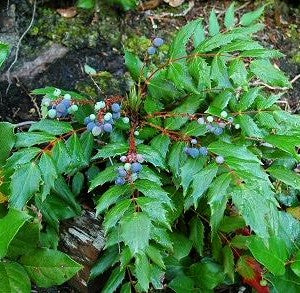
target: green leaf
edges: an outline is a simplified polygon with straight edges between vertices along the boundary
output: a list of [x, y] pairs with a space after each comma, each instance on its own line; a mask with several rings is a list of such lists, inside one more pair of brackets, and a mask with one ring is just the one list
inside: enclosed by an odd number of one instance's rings
[[4, 257], [6, 254], [8, 250], [8, 248], [11, 242], [14, 238], [20, 229], [30, 217], [27, 213], [20, 211], [12, 209], [9, 209], [9, 210], [6, 216], [0, 219], [0, 259]]
[[213, 58], [211, 69], [211, 78], [216, 84], [218, 88], [229, 88], [232, 86], [230, 81], [228, 72], [224, 57], [217, 55]]
[[90, 277], [91, 280], [100, 275], [112, 266], [118, 261], [119, 257], [119, 253], [117, 245], [112, 247], [108, 248], [92, 268], [91, 270]]
[[26, 147], [30, 147], [34, 145], [38, 145], [41, 144], [55, 140], [56, 137], [53, 135], [43, 132], [37, 132], [39, 133], [31, 132], [24, 132], [20, 133], [17, 133], [16, 136], [16, 140], [15, 147], [17, 148]]
[[235, 25], [235, 17], [234, 15], [235, 11], [234, 7], [235, 3], [233, 2], [226, 11], [224, 21], [225, 26], [228, 30], [232, 29]]
[[56, 167], [52, 158], [49, 154], [45, 153], [43, 153], [40, 159], [40, 161], [38, 165], [41, 173], [43, 182], [42, 187], [42, 192], [41, 196], [43, 201], [46, 197], [50, 192], [50, 191], [52, 187], [53, 189], [55, 180], [58, 178]]
[[165, 169], [165, 161], [161, 154], [157, 150], [150, 146], [141, 144], [137, 146], [137, 152], [143, 156], [146, 162], [148, 162], [152, 164], [156, 167], [159, 167]]
[[77, 7], [85, 9], [93, 9], [95, 6], [95, 0], [78, 0], [77, 4], [76, 5]]
[[171, 142], [170, 138], [166, 135], [160, 134], [157, 136], [156, 136], [152, 139], [150, 144], [152, 148], [156, 149], [161, 155], [163, 157], [165, 157], [169, 149], [169, 146]]
[[30, 129], [29, 127], [29, 132], [36, 131], [43, 131], [50, 134], [55, 135], [61, 135], [72, 131], [73, 129], [70, 123], [56, 120], [44, 119], [41, 120], [31, 125]]
[[207, 130], [206, 125], [202, 124], [200, 124], [196, 121], [191, 121], [191, 122], [186, 124], [184, 128], [182, 129], [182, 133], [183, 133], [189, 136], [194, 136], [198, 137], [199, 136], [203, 136], [206, 134]]
[[233, 144], [221, 141], [216, 141], [211, 143], [208, 147], [208, 148], [211, 152], [224, 157], [234, 157], [238, 159], [250, 161], [260, 163], [260, 161], [252, 152], [248, 150], [246, 146]]
[[109, 278], [101, 292], [104, 293], [114, 293], [116, 290], [121, 284], [125, 276], [125, 273], [126, 269], [121, 269], [118, 267], [116, 267], [111, 273]]
[[270, 237], [267, 247], [262, 239], [257, 236], [252, 236], [251, 240], [248, 245], [251, 252], [255, 258], [257, 260], [265, 266], [269, 271], [275, 275], [285, 275], [285, 263], [288, 258], [288, 253], [284, 241], [276, 236]]
[[257, 103], [257, 108], [260, 110], [264, 110], [270, 108], [275, 102], [281, 98], [282, 94], [272, 94], [267, 98], [258, 100]]
[[261, 7], [254, 11], [246, 13], [242, 16], [240, 20], [240, 24], [244, 26], [248, 26], [252, 24], [254, 21], [258, 20], [263, 13], [264, 11], [265, 5]]
[[175, 291], [177, 293], [195, 292], [195, 288], [193, 287], [195, 286], [194, 282], [191, 278], [184, 275], [178, 275], [170, 282], [168, 287]]
[[250, 67], [251, 72], [264, 82], [271, 86], [286, 87], [290, 88], [291, 84], [289, 80], [284, 74], [283, 72], [278, 69], [277, 69], [271, 64], [269, 60], [268, 60], [262, 59], [264, 60], [255, 60], [251, 62]]
[[254, 102], [258, 95], [260, 91], [260, 87], [254, 87], [256, 88], [252, 88], [248, 91], [242, 95], [237, 105], [237, 110], [240, 111], [244, 111], [248, 109]]
[[166, 229], [160, 228], [154, 226], [151, 230], [151, 239], [152, 239], [166, 249], [170, 251], [172, 250], [173, 246], [173, 244], [170, 238], [170, 236]]
[[[1, 147], [0, 152], [0, 166], [4, 164], [5, 164], [6, 160], [9, 156], [12, 149], [15, 143], [16, 138], [14, 132], [14, 125], [10, 123], [6, 122], [0, 122], [0, 131], [1, 135], [0, 142]], [[1, 42], [0, 44], [0, 68], [1, 66]]]
[[150, 280], [150, 265], [147, 256], [144, 254], [138, 254], [135, 258], [135, 274], [137, 278], [139, 286], [141, 286], [142, 290], [146, 292], [148, 292]]
[[294, 273], [299, 277], [300, 277], [300, 251], [298, 251], [291, 265], [291, 268]]
[[73, 260], [67, 255], [59, 251], [41, 248], [36, 250], [21, 257], [20, 262], [25, 268], [30, 277], [38, 286], [43, 287], [50, 287], [54, 285], [61, 285], [75, 275], [78, 271], [82, 269], [82, 266]]
[[230, 64], [229, 69], [229, 77], [231, 78], [235, 85], [239, 86], [242, 85], [246, 85], [247, 83], [247, 77], [248, 73], [245, 66], [244, 62], [240, 59], [236, 58], [238, 59], [234, 59]]
[[219, 230], [222, 232], [228, 233], [236, 231], [238, 229], [244, 228], [246, 225], [245, 221], [242, 217], [237, 215], [238, 216], [224, 216], [220, 224]]
[[1, 261], [0, 262], [0, 273], [1, 277], [0, 288], [0, 292], [15, 293], [21, 292], [24, 293], [30, 293], [31, 291], [31, 287], [30, 280], [24, 268], [19, 264], [15, 262]]
[[201, 220], [196, 217], [193, 217], [191, 221], [189, 223], [190, 230], [190, 234], [189, 238], [193, 243], [193, 245], [196, 250], [199, 254], [201, 256], [203, 255], [204, 239], [204, 226]]
[[105, 231], [107, 231], [115, 226], [129, 208], [131, 204], [131, 200], [129, 198], [118, 203], [111, 209], [107, 212], [106, 212], [103, 224], [105, 229]]
[[162, 269], [166, 269], [162, 256], [159, 250], [155, 247], [151, 245], [146, 249], [146, 253], [151, 260]]
[[128, 194], [131, 189], [132, 188], [128, 185], [122, 186], [115, 185], [111, 187], [107, 190], [107, 191], [103, 193], [97, 202], [96, 211], [96, 213], [97, 215], [101, 213], [106, 210], [109, 206], [117, 202], [118, 199], [122, 196]]
[[264, 138], [266, 142], [267, 142], [280, 149], [292, 155], [296, 158], [299, 159], [299, 155], [297, 153], [295, 149], [300, 146], [300, 140], [297, 136], [279, 135], [269, 135]]
[[211, 211], [210, 222], [212, 238], [215, 235], [222, 220], [228, 199], [228, 197], [227, 190], [231, 181], [231, 177], [230, 173], [226, 173], [219, 176], [214, 180], [209, 188], [208, 195], [208, 203], [210, 206]]
[[10, 46], [8, 44], [1, 42], [0, 43], [0, 69], [6, 59], [8, 58], [10, 51]]
[[238, 122], [239, 123], [244, 134], [245, 135], [250, 137], [261, 138], [263, 137], [263, 133], [262, 132], [252, 118], [248, 115], [240, 115], [236, 118]]
[[54, 145], [54, 146], [52, 150], [52, 155], [53, 159], [56, 164], [57, 170], [59, 174], [66, 173], [69, 168], [71, 162], [71, 158], [67, 148], [64, 142], [60, 141]]
[[10, 206], [17, 209], [22, 209], [34, 194], [36, 192], [39, 190], [41, 179], [41, 173], [37, 165], [33, 161], [32, 163], [28, 163], [17, 169], [14, 173], [11, 178], [11, 193], [9, 198]]
[[113, 144], [109, 144], [102, 147], [98, 152], [92, 159], [94, 160], [102, 158], [107, 158], [116, 156], [121, 155], [128, 152], [129, 147], [127, 144], [121, 143], [115, 143]]
[[143, 251], [148, 247], [149, 243], [151, 227], [152, 227], [151, 221], [148, 216], [144, 213], [138, 212], [140, 213], [135, 213], [130, 216], [123, 218], [121, 224], [121, 236], [125, 244], [128, 245], [131, 250], [134, 254]]
[[133, 292], [131, 290], [131, 284], [132, 283], [128, 282], [124, 284], [123, 284], [121, 288], [120, 293], [129, 293]]
[[173, 243], [173, 257], [174, 257], [178, 260], [179, 260], [189, 255], [190, 252], [192, 248], [192, 241], [185, 236], [184, 234], [177, 232], [173, 232], [171, 235], [171, 239]]
[[298, 277], [289, 269], [287, 269], [286, 274], [282, 276], [275, 276], [271, 273], [266, 276], [266, 277], [272, 285], [272, 291], [275, 293], [287, 292], [290, 293], [298, 292], [300, 287], [299, 277]]
[[185, 202], [185, 209], [188, 209], [193, 203], [195, 207], [196, 206], [198, 205], [198, 202], [205, 192], [209, 187], [217, 173], [219, 167], [215, 164], [211, 164], [202, 170], [193, 177], [192, 190], [192, 192], [188, 197]]
[[147, 197], [150, 198], [155, 199], [160, 202], [172, 206], [172, 203], [168, 193], [158, 184], [152, 181], [151, 181], [144, 179], [138, 179], [134, 184], [135, 188]]
[[245, 58], [260, 58], [264, 59], [275, 58], [280, 58], [284, 56], [280, 51], [276, 50], [269, 50], [261, 48], [262, 49], [257, 49], [249, 50], [245, 51], [240, 54], [240, 57]]
[[232, 250], [230, 246], [227, 245], [222, 249], [223, 257], [224, 273], [226, 273], [230, 279], [234, 282], [234, 275], [235, 271], [234, 256]]
[[180, 176], [181, 168], [182, 164], [186, 161], [187, 157], [188, 156], [184, 153], [184, 149], [186, 145], [184, 142], [175, 142], [171, 148], [169, 156], [168, 165], [169, 165], [174, 177], [178, 177]]
[[26, 222], [20, 229], [9, 245], [8, 254], [9, 258], [13, 257], [14, 258], [35, 250], [39, 244], [40, 236], [40, 230], [39, 223], [33, 222]]
[[194, 56], [188, 59], [188, 66], [189, 74], [192, 76], [196, 83], [199, 90], [202, 90], [207, 87], [209, 88], [211, 87], [210, 72], [210, 67], [204, 58], [202, 58], [198, 56]]
[[20, 167], [20, 166], [25, 164], [29, 162], [37, 155], [41, 152], [41, 149], [33, 147], [29, 148], [27, 148], [19, 150], [13, 153], [12, 156], [7, 159], [6, 163], [5, 168], [9, 168], [13, 167], [15, 169]]
[[190, 273], [193, 278], [197, 284], [198, 284], [202, 287], [212, 290], [213, 289], [223, 282], [225, 278], [225, 276], [220, 265], [209, 260], [204, 260], [200, 263], [197, 263], [192, 265], [190, 268]]
[[210, 36], [213, 36], [218, 34], [220, 30], [220, 28], [216, 14], [214, 9], [213, 9], [210, 14], [209, 21], [209, 32]]
[[[132, 77], [135, 81], [139, 81], [139, 79], [144, 77], [146, 73], [146, 67], [143, 68], [143, 63], [139, 58], [138, 56], [132, 53], [127, 50], [125, 50], [125, 65], [128, 69], [129, 70]], [[144, 72], [141, 71], [144, 70]]]
[[298, 190], [300, 190], [300, 176], [295, 172], [286, 168], [283, 166], [277, 166], [276, 165], [269, 167], [267, 170], [267, 172], [271, 174], [272, 176], [288, 185]]
[[83, 133], [80, 138], [80, 142], [82, 146], [84, 157], [85, 155], [85, 161], [90, 162], [90, 160], [93, 150], [95, 144], [94, 137], [91, 132], [87, 131]]
[[147, 166], [143, 166], [143, 168], [139, 174], [139, 178], [142, 179], [146, 179], [150, 181], [152, 181], [160, 185], [162, 185], [162, 183], [159, 175], [154, 171]]
[[186, 55], [186, 45], [191, 36], [196, 32], [199, 27], [199, 23], [201, 23], [201, 20], [194, 20], [185, 25], [176, 35], [170, 47], [169, 54], [170, 60], [181, 57]]
[[76, 196], [78, 196], [82, 190], [84, 186], [84, 182], [85, 178], [84, 174], [80, 172], [77, 172], [74, 176], [72, 180], [72, 193]]
[[200, 20], [197, 24], [197, 26], [193, 35], [193, 39], [194, 47], [196, 47], [200, 45], [200, 43], [202, 43], [205, 39], [205, 32], [204, 28], [202, 24], [202, 20], [200, 18]]
[[96, 188], [96, 187], [101, 186], [106, 183], [109, 182], [111, 182], [115, 180], [117, 176], [117, 167], [116, 165], [112, 165], [99, 172], [91, 181], [89, 189], [89, 192]]

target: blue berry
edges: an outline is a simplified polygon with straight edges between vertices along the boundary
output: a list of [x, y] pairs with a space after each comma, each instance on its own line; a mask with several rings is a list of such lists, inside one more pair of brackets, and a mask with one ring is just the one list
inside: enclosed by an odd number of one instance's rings
[[87, 116], [84, 120], [84, 124], [86, 125], [90, 123], [91, 121], [92, 120], [88, 117]]
[[202, 156], [207, 156], [208, 154], [208, 149], [205, 147], [200, 147], [199, 150], [199, 154]]
[[217, 135], [217, 136], [222, 134], [223, 132], [223, 128], [219, 127], [216, 127], [214, 130], [214, 134]]
[[112, 114], [112, 118], [116, 120], [120, 118], [121, 117], [121, 113], [119, 111], [118, 113], [114, 113]]
[[200, 124], [205, 124], [205, 119], [203, 117], [199, 117], [201, 118], [198, 118], [197, 122]]
[[111, 124], [107, 123], [106, 122], [103, 126], [103, 129], [104, 131], [109, 133], [112, 132], [112, 128], [113, 129]]
[[199, 156], [199, 150], [196, 148], [187, 148], [186, 153], [193, 158], [195, 158]]
[[71, 100], [67, 99], [63, 99], [61, 102], [61, 104], [62, 104], [67, 108], [71, 106]]
[[147, 50], [149, 55], [154, 55], [156, 52], [157, 51], [155, 47], [152, 46], [147, 49], [149, 50]]
[[121, 106], [117, 103], [113, 103], [111, 107], [112, 111], [115, 112], [120, 112], [121, 108]]
[[49, 119], [50, 118], [52, 119], [56, 117], [56, 110], [54, 109], [50, 109], [48, 112]]
[[63, 103], [59, 103], [56, 107], [57, 115], [57, 117], [63, 117], [67, 115], [68, 113], [67, 108], [69, 107], [66, 107]]
[[224, 163], [225, 160], [224, 157], [220, 156], [217, 156], [215, 159], [216, 163], [220, 164]]
[[155, 47], [159, 47], [163, 45], [164, 44], [164, 40], [162, 38], [156, 37], [155, 39], [154, 37], [153, 44]]
[[87, 129], [88, 131], [92, 131], [92, 129], [97, 125], [93, 122], [89, 122], [87, 125]]
[[127, 173], [125, 169], [123, 168], [125, 167], [119, 167], [118, 169], [118, 173], [120, 177], [126, 177]]
[[127, 159], [127, 157], [125, 156], [121, 156], [120, 159], [121, 162], [125, 163]]
[[46, 97], [42, 99], [42, 103], [41, 104], [47, 107], [49, 107], [51, 104], [51, 99]]
[[136, 162], [132, 164], [131, 167], [132, 172], [136, 173], [141, 171], [142, 169], [142, 165], [140, 163]]
[[101, 134], [102, 130], [102, 128], [98, 126], [94, 126], [96, 127], [93, 127], [92, 132], [93, 136], [99, 136]]
[[211, 125], [209, 123], [206, 127], [208, 131], [214, 133], [216, 127], [215, 127]]
[[124, 185], [126, 181], [125, 178], [121, 177], [119, 177], [115, 180], [115, 184], [118, 185]]

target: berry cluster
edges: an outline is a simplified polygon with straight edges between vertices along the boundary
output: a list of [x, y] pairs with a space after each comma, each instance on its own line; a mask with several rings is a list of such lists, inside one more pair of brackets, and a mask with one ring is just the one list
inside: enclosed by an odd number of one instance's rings
[[[201, 157], [206, 156], [210, 153], [209, 152], [207, 148], [203, 146], [202, 147], [198, 147], [196, 146], [198, 142], [196, 139], [190, 139], [192, 140], [190, 142], [192, 146], [190, 147], [185, 147], [184, 152], [189, 156], [193, 158]], [[217, 156], [215, 159], [216, 163], [221, 164], [223, 164], [225, 160], [224, 157], [220, 156]]]
[[[114, 124], [116, 120], [120, 119], [121, 115], [121, 105], [117, 103], [113, 103], [110, 107], [103, 101], [100, 101], [95, 104], [94, 109], [97, 114], [92, 114], [85, 118], [84, 122], [87, 127], [87, 130], [91, 132], [94, 136], [98, 136], [102, 133], [104, 132], [108, 133], [112, 132], [113, 128], [113, 124]], [[129, 123], [129, 118], [124, 116], [123, 121], [125, 123]], [[111, 111], [110, 113], [109, 111], [109, 107]]]
[[126, 156], [122, 156], [120, 159], [121, 162], [124, 163], [124, 166], [120, 166], [117, 170], [118, 176], [115, 181], [116, 186], [117, 185], [123, 185], [127, 182], [131, 183], [138, 179], [139, 174], [142, 169], [143, 168], [141, 163], [143, 163], [144, 159], [142, 155], [134, 153], [131, 153]]
[[[214, 118], [213, 116], [207, 116], [206, 118], [202, 117], [198, 118], [198, 120], [197, 120], [199, 124], [206, 124], [206, 127], [208, 131], [218, 136], [223, 134], [225, 127], [233, 125], [233, 121], [234, 121], [233, 117], [228, 117], [227, 118], [228, 114], [226, 111], [222, 111], [221, 114], [222, 119], [218, 118]], [[240, 127], [240, 125], [239, 124], [235, 124], [235, 129], [239, 129]]]
[[[66, 117], [70, 114], [74, 113], [78, 110], [78, 106], [72, 102], [71, 95], [66, 93], [63, 97], [63, 99], [53, 100], [47, 97], [43, 97], [41, 105], [48, 108], [47, 116], [52, 119], [57, 118], [62, 118]], [[58, 96], [59, 98], [60, 92], [61, 94], [60, 90], [55, 90], [54, 95]]]
[[149, 47], [148, 49], [148, 53], [149, 55], [153, 55], [157, 52], [157, 48], [161, 47], [164, 44], [164, 40], [161, 38], [157, 37], [155, 38], [154, 38], [152, 42], [153, 46]]

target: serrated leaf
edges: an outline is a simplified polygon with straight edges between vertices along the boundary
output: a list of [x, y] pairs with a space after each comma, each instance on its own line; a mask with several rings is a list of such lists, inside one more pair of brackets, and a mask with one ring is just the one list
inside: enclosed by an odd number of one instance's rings
[[261, 7], [254, 11], [253, 11], [243, 14], [240, 20], [240, 24], [244, 26], [248, 26], [252, 24], [254, 21], [258, 20], [263, 13], [264, 11], [265, 5]]
[[200, 18], [200, 20], [197, 24], [195, 31], [193, 35], [193, 39], [194, 47], [196, 47], [202, 42], [205, 40], [205, 32], [204, 28], [202, 24], [202, 20]]
[[269, 129], [280, 129], [280, 125], [277, 123], [272, 114], [264, 112], [261, 112], [256, 115], [256, 118], [261, 126], [266, 128]]
[[261, 89], [259, 88], [261, 87], [256, 87], [249, 89], [249, 91], [245, 92], [241, 97], [236, 107], [238, 111], [244, 111], [248, 109], [254, 102], [258, 95]]
[[117, 167], [116, 165], [112, 165], [112, 166], [107, 167], [103, 170], [100, 171], [91, 181], [89, 189], [89, 192], [96, 188], [96, 187], [101, 186], [106, 183], [109, 182], [111, 182], [115, 180], [117, 176]]
[[280, 58], [284, 56], [280, 51], [276, 50], [271, 50], [265, 49], [261, 48], [263, 49], [257, 49], [249, 50], [245, 51], [240, 54], [240, 57], [245, 58], [260, 58], [265, 59]]
[[87, 131], [83, 133], [80, 138], [80, 142], [82, 146], [83, 152], [83, 154], [85, 157], [86, 162], [90, 162], [91, 157], [94, 146], [95, 143], [94, 138], [91, 132]]
[[71, 158], [67, 148], [64, 142], [60, 141], [58, 141], [54, 146], [52, 150], [52, 155], [53, 159], [56, 163], [56, 165], [58, 173], [63, 174], [61, 173], [66, 173], [69, 167], [71, 160]]
[[273, 94], [266, 98], [262, 99], [258, 99], [257, 104], [257, 108], [261, 110], [264, 110], [270, 108], [274, 103], [275, 105], [276, 101], [280, 99], [282, 95], [283, 94]]
[[278, 180], [279, 180], [292, 187], [298, 190], [300, 190], [300, 175], [299, 175], [295, 172], [286, 168], [283, 166], [277, 166], [275, 165], [268, 168], [267, 171], [269, 173]]
[[78, 0], [77, 4], [75, 5], [78, 7], [84, 9], [90, 9], [94, 8], [95, 4], [95, 0]]
[[224, 57], [217, 55], [213, 58], [211, 69], [211, 79], [216, 83], [218, 88], [229, 88], [232, 86], [230, 81], [229, 78], [228, 72]]
[[128, 282], [124, 284], [123, 284], [120, 290], [120, 293], [129, 293], [133, 292], [131, 290], [131, 284], [132, 283]]
[[45, 287], [50, 287], [54, 285], [58, 285], [62, 284], [69, 279], [75, 275], [82, 267], [82, 266], [63, 253], [55, 250], [45, 249], [41, 248], [34, 251], [21, 257], [20, 262], [25, 268], [28, 273], [30, 277], [38, 286]]
[[229, 70], [229, 77], [231, 78], [235, 85], [239, 86], [242, 85], [246, 85], [247, 83], [247, 77], [248, 73], [245, 66], [244, 62], [240, 59], [235, 59], [230, 63]]
[[211, 164], [205, 168], [195, 175], [194, 174], [192, 185], [192, 191], [190, 195], [188, 195], [185, 201], [185, 207], [186, 211], [191, 205], [193, 205], [197, 207], [199, 199], [201, 198], [209, 187], [211, 183], [216, 175], [218, 170], [218, 166], [215, 164]]
[[193, 279], [184, 275], [178, 275], [169, 283], [169, 287], [177, 293], [184, 293], [191, 292], [195, 292], [195, 288], [194, 287], [195, 285]]
[[147, 197], [154, 199], [155, 199], [172, 207], [172, 203], [168, 193], [158, 184], [152, 181], [151, 181], [144, 179], [138, 179], [134, 184], [135, 188]]
[[285, 244], [283, 240], [279, 238], [274, 236], [269, 238], [268, 245], [267, 247], [262, 239], [257, 236], [253, 236], [248, 244], [249, 249], [257, 261], [258, 261], [262, 264], [271, 272], [275, 275], [284, 275], [285, 271], [285, 264], [288, 258], [288, 253]]
[[34, 145], [37, 145], [55, 140], [57, 138], [53, 135], [49, 134], [45, 132], [36, 132], [38, 133], [32, 132], [24, 132], [20, 133], [17, 133], [16, 136], [16, 140], [15, 147], [19, 148], [24, 147], [30, 147]]
[[[251, 50], [259, 49], [263, 49], [264, 47], [257, 42], [252, 40], [241, 40], [237, 39], [239, 40], [234, 40], [234, 41], [221, 48], [219, 52], [224, 52], [228, 53], [231, 52], [242, 51], [239, 56], [240, 57], [244, 52], [244, 51], [247, 52]], [[239, 58], [237, 59], [241, 60]]]
[[211, 86], [210, 73], [210, 67], [205, 59], [198, 56], [194, 56], [194, 57], [188, 59], [188, 67], [189, 73], [193, 78], [197, 84], [197, 88], [200, 92], [204, 88], [210, 88]]
[[108, 190], [102, 194], [97, 202], [96, 211], [97, 215], [101, 213], [105, 210], [111, 205], [115, 203], [120, 197], [130, 192], [131, 188], [129, 185], [121, 186], [115, 185], [111, 187]]
[[244, 134], [245, 135], [251, 137], [259, 138], [263, 138], [264, 135], [255, 122], [249, 115], [243, 114], [244, 115], [240, 115], [236, 118]]
[[233, 2], [226, 11], [225, 14], [224, 22], [225, 26], [228, 30], [234, 27], [235, 23], [235, 17], [234, 15], [235, 11], [234, 7], [235, 3]]
[[27, 213], [13, 209], [9, 209], [9, 210], [6, 216], [2, 218], [0, 218], [0, 228], [1, 226], [0, 233], [0, 259], [4, 257], [6, 254], [8, 250], [8, 248], [11, 242], [14, 238], [20, 229], [30, 217]]
[[116, 156], [121, 155], [128, 152], [129, 147], [127, 144], [121, 143], [115, 143], [113, 144], [109, 144], [102, 147], [94, 157], [92, 157], [92, 160], [94, 160], [102, 158], [107, 158]]
[[[6, 159], [8, 158], [13, 147], [15, 143], [16, 137], [14, 133], [14, 125], [10, 123], [6, 122], [0, 122], [0, 134], [1, 132], [0, 141], [1, 148], [0, 151], [0, 166], [5, 163]], [[1, 66], [1, 51], [0, 52], [0, 68]], [[0, 42], [0, 50], [1, 50], [1, 46], [2, 44]]]
[[300, 277], [300, 251], [298, 251], [296, 255], [292, 264], [291, 263], [291, 268], [294, 273], [299, 277]]
[[226, 173], [217, 177], [212, 183], [209, 189], [208, 194], [208, 202], [210, 206], [211, 212], [210, 218], [210, 222], [212, 237], [215, 236], [215, 235], [222, 220], [228, 199], [227, 190], [231, 181], [231, 177], [230, 173]]
[[56, 120], [44, 119], [41, 120], [31, 125], [30, 129], [29, 127], [29, 132], [36, 131], [43, 131], [52, 135], [59, 135], [67, 133], [72, 131], [73, 129], [70, 123]]
[[204, 136], [207, 132], [207, 130], [206, 125], [202, 124], [200, 124], [196, 121], [191, 121], [191, 122], [186, 124], [184, 128], [183, 128], [181, 132], [189, 136], [196, 136], [196, 137], [200, 136]]
[[182, 164], [186, 161], [187, 157], [187, 156], [184, 152], [184, 147], [187, 145], [183, 142], [176, 142], [171, 148], [169, 156], [168, 165], [169, 165], [174, 177], [179, 177]]
[[7, 159], [6, 163], [5, 168], [9, 168], [13, 167], [15, 169], [29, 162], [37, 155], [41, 152], [41, 149], [34, 147], [30, 147], [32, 148], [27, 148], [19, 150], [15, 152]]
[[172, 250], [173, 244], [171, 240], [170, 236], [166, 229], [153, 226], [151, 230], [151, 235], [150, 233], [151, 239], [152, 239], [163, 247], [167, 249], [168, 250]]
[[146, 179], [154, 182], [160, 185], [162, 185], [161, 179], [159, 175], [154, 171], [147, 166], [143, 166], [143, 169], [140, 171], [139, 176], [140, 179]]
[[105, 231], [107, 231], [116, 225], [121, 218], [122, 218], [125, 213], [129, 208], [131, 204], [131, 200], [129, 198], [118, 203], [105, 214], [103, 225], [104, 225]]
[[150, 143], [151, 147], [155, 149], [160, 153], [162, 157], [165, 157], [169, 149], [169, 146], [171, 142], [170, 138], [166, 135], [160, 134], [159, 135], [154, 137], [151, 141]]
[[209, 32], [210, 36], [213, 36], [218, 34], [220, 30], [220, 28], [216, 14], [214, 9], [213, 9], [210, 14], [209, 19]]
[[118, 267], [116, 267], [111, 273], [109, 278], [101, 292], [104, 293], [114, 293], [116, 290], [121, 284], [125, 276], [125, 273], [126, 269], [121, 269]]
[[148, 247], [149, 243], [151, 227], [152, 227], [151, 221], [149, 217], [144, 213], [138, 212], [140, 213], [135, 213], [122, 219], [121, 226], [121, 235], [122, 239], [126, 245], [128, 245], [131, 250], [134, 254], [143, 251]]
[[146, 255], [142, 253], [143, 254], [138, 254], [135, 258], [135, 274], [137, 278], [139, 286], [142, 288], [142, 291], [148, 292], [150, 280], [150, 266], [149, 261]]
[[118, 261], [119, 257], [119, 253], [117, 245], [112, 247], [108, 248], [100, 258], [94, 265], [91, 270], [90, 277], [91, 280], [100, 275], [108, 269]]
[[161, 268], [164, 269], [166, 268], [164, 264], [164, 262], [161, 254], [159, 250], [155, 247], [151, 245], [146, 249], [146, 253], [151, 260], [157, 265]]
[[193, 245], [193, 246], [199, 254], [201, 256], [203, 255], [204, 241], [204, 226], [200, 219], [197, 218], [197, 217], [193, 217], [189, 223], [190, 231], [189, 239], [192, 241]]
[[[139, 81], [139, 79], [144, 77], [146, 73], [146, 68], [144, 67], [143, 69], [143, 63], [139, 58], [138, 56], [133, 53], [132, 53], [127, 50], [125, 50], [125, 65], [128, 69], [129, 70], [132, 77], [135, 81]], [[144, 72], [141, 71], [144, 70]]]
[[6, 292], [15, 293], [19, 292], [26, 293], [30, 293], [31, 291], [31, 286], [29, 277], [24, 268], [19, 264], [15, 262], [4, 261], [0, 261], [0, 273], [1, 277], [0, 288], [0, 292]]
[[75, 196], [78, 196], [82, 190], [83, 189], [85, 177], [83, 173], [79, 172], [77, 172], [74, 176], [72, 180], [72, 191]]
[[148, 162], [152, 164], [156, 167], [159, 167], [165, 169], [165, 161], [161, 154], [155, 149], [153, 147], [146, 145], [141, 144], [137, 146], [137, 149], [138, 153], [142, 155], [146, 162]]
[[33, 194], [39, 190], [41, 179], [41, 173], [37, 165], [33, 161], [32, 163], [28, 163], [17, 169], [13, 174], [11, 178], [11, 193], [9, 197], [10, 207], [18, 209], [22, 209], [30, 199], [33, 195]]
[[222, 250], [223, 255], [223, 259], [224, 271], [230, 278], [232, 281], [233, 283], [234, 281], [234, 274], [235, 270], [234, 257], [232, 250], [230, 247], [231, 246], [226, 245]]
[[284, 74], [283, 72], [278, 69], [277, 69], [271, 64], [269, 60], [268, 60], [262, 59], [264, 60], [255, 60], [251, 62], [250, 67], [251, 72], [264, 82], [271, 86], [286, 87], [290, 88], [291, 84], [289, 80]]

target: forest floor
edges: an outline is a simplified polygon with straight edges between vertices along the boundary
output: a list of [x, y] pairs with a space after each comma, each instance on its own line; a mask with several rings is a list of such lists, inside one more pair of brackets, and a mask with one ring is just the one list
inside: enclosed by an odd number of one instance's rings
[[[39, 115], [38, 105], [41, 103], [30, 93], [33, 89], [49, 86], [70, 90], [83, 92], [93, 97], [116, 94], [125, 95], [128, 89], [126, 83], [127, 77], [123, 57], [124, 47], [143, 56], [155, 35], [163, 37], [167, 44], [179, 28], [189, 21], [199, 17], [207, 19], [212, 8], [222, 15], [232, 1], [204, 1], [198, 0], [190, 1], [186, 0], [184, 4], [176, 8], [170, 8], [166, 3], [152, 9], [131, 11], [125, 13], [107, 6], [101, 6], [95, 11], [72, 10], [68, 8], [74, 5], [74, 0], [56, 1], [38, 1], [36, 12], [31, 26], [33, 10], [32, 0], [9, 0], [0, 2], [0, 40], [12, 44], [12, 53], [0, 75], [0, 121], [18, 122], [38, 119]], [[300, 72], [300, 7], [295, 4], [288, 4], [282, 1], [273, 1], [277, 3], [269, 6], [264, 18], [265, 28], [256, 38], [267, 47], [278, 49], [287, 56], [275, 62], [277, 66], [287, 73], [291, 80], [298, 76]], [[293, 83], [293, 88], [283, 96], [287, 109], [298, 114], [300, 110], [300, 78]], [[266, 1], [237, 1], [238, 13], [243, 13], [254, 9]], [[101, 94], [94, 83], [84, 71], [85, 63], [94, 68], [98, 73], [96, 82], [101, 89]], [[23, 33], [29, 27], [31, 27], [22, 40], [17, 61], [10, 71], [10, 76], [7, 76], [6, 71], [14, 61], [18, 42]], [[37, 292], [73, 292], [68, 286], [63, 288]], [[238, 292], [234, 288], [221, 292]]]

